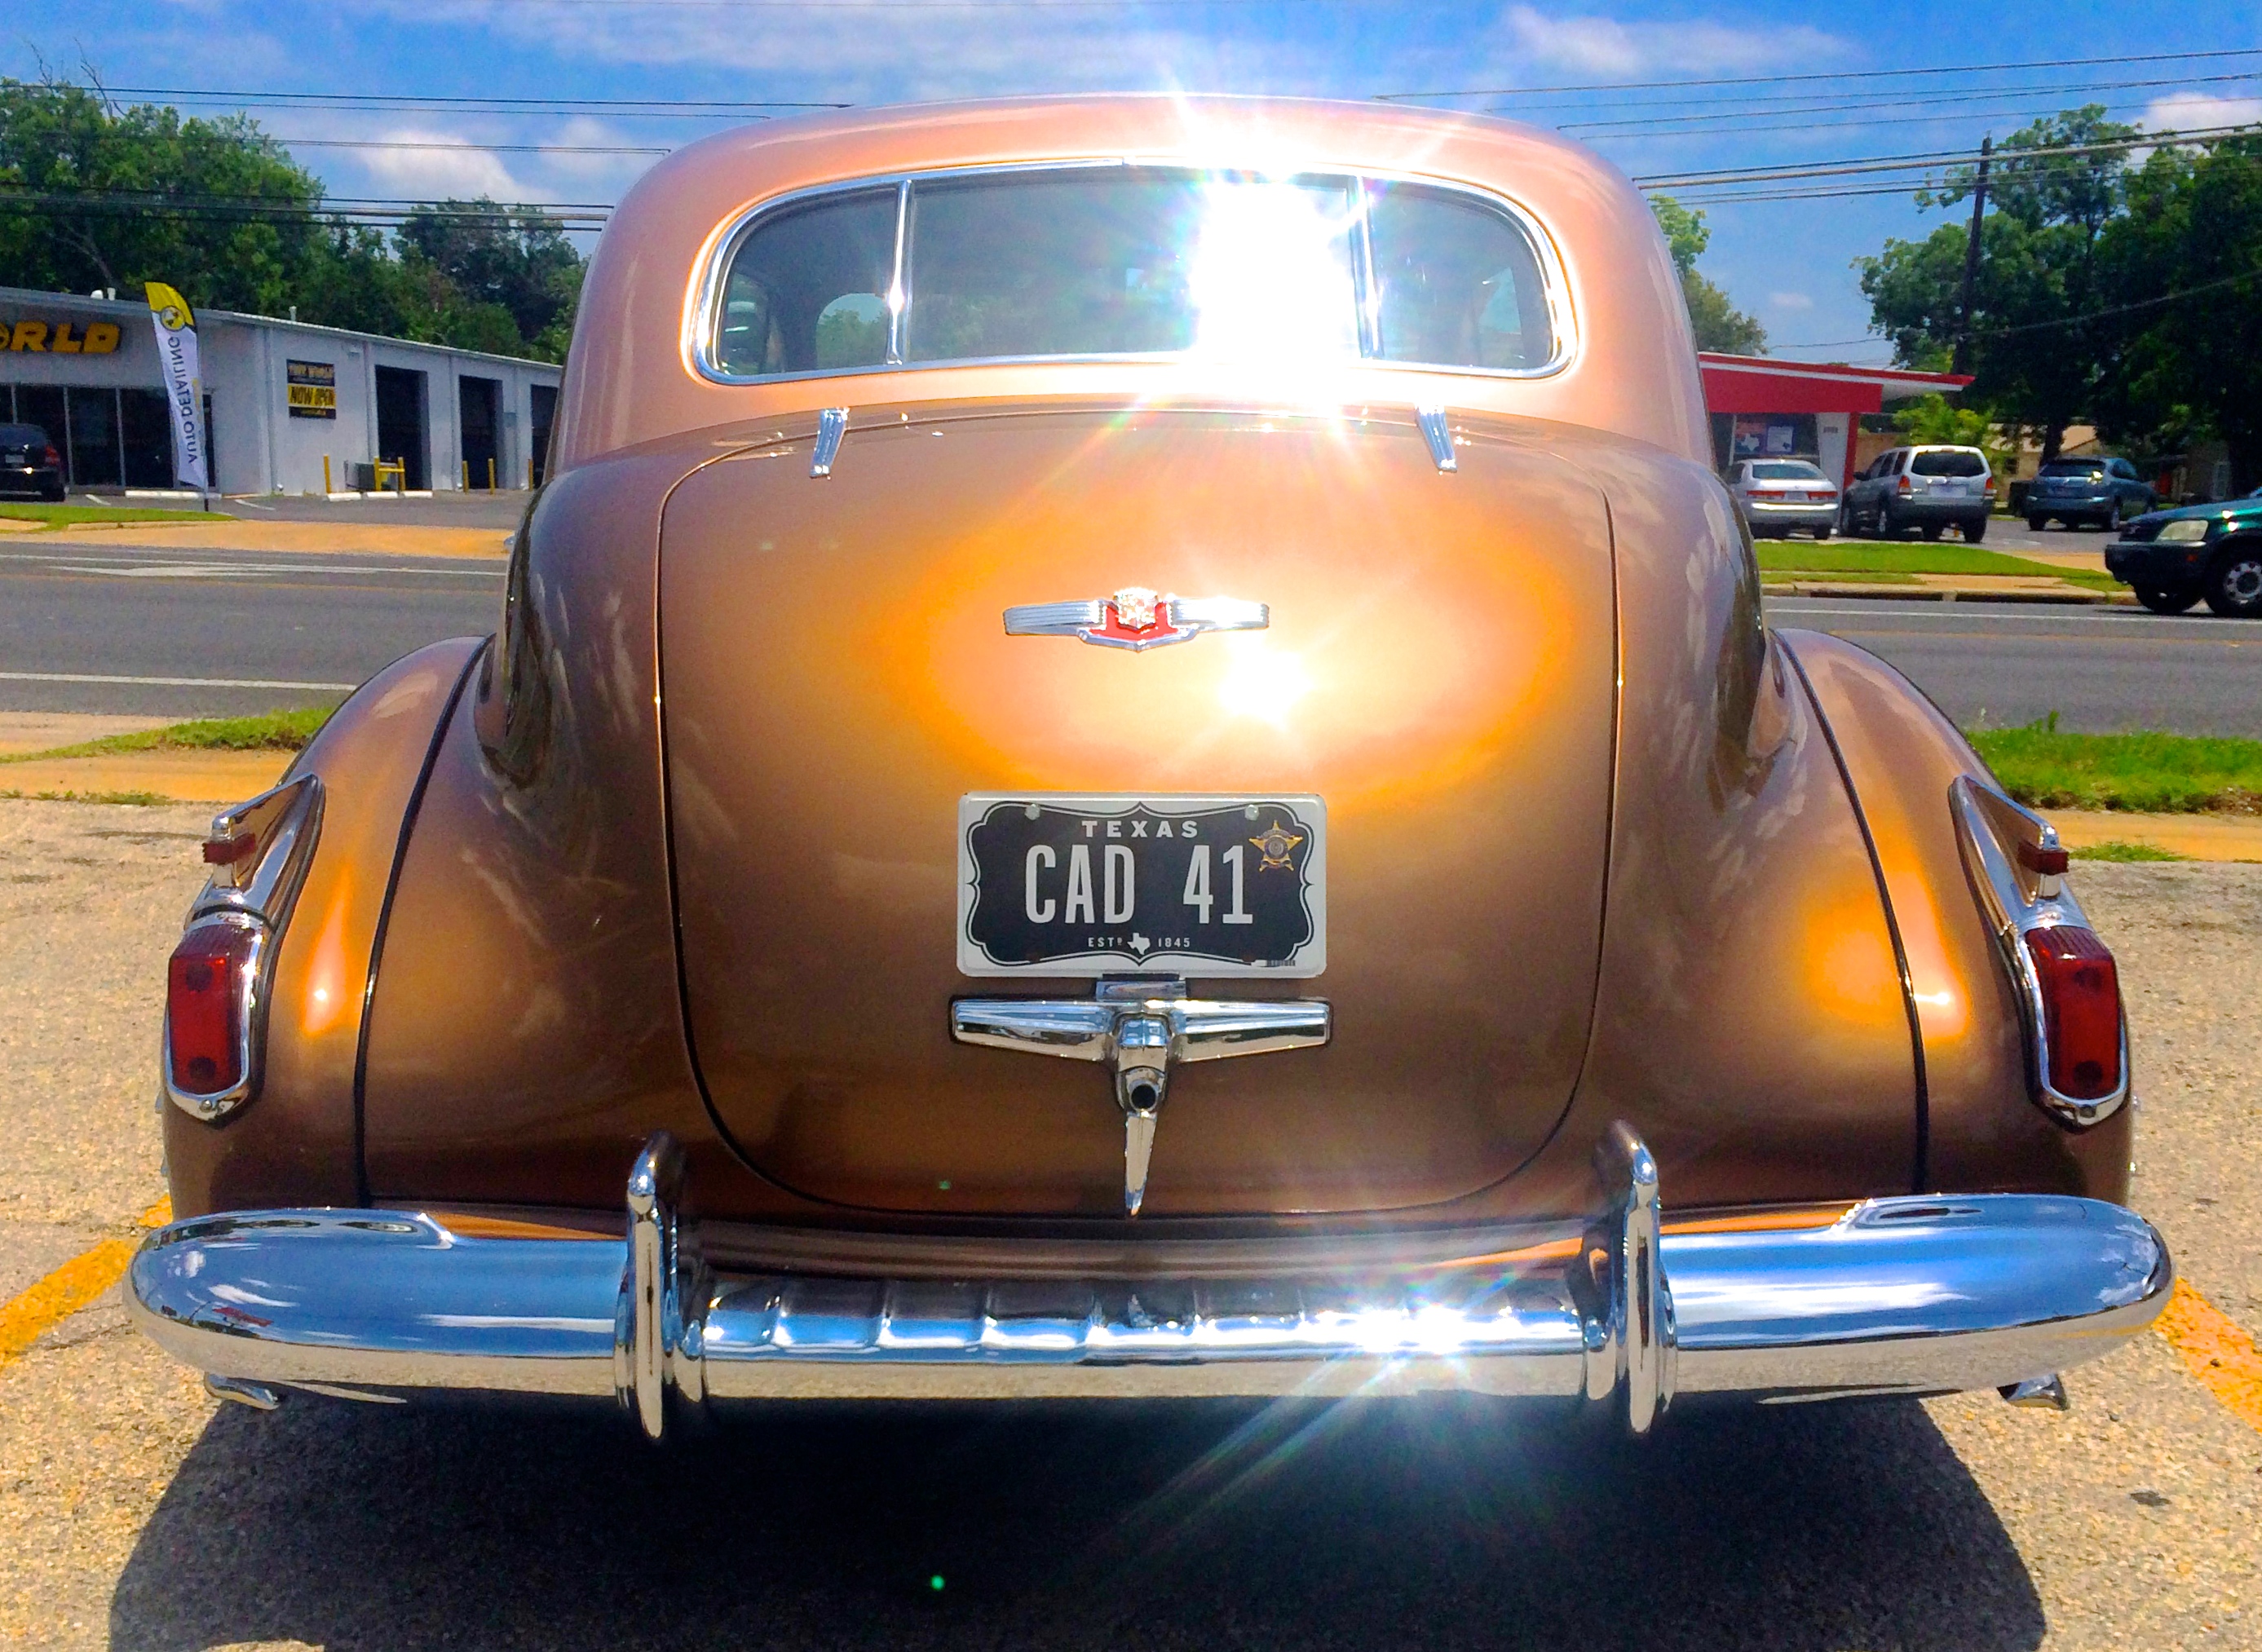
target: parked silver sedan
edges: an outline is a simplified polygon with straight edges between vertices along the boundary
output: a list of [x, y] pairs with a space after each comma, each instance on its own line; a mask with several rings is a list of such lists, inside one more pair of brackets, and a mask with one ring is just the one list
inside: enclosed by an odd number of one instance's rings
[[1782, 537], [1796, 531], [1812, 532], [1818, 538], [1830, 538], [1836, 525], [1840, 497], [1837, 487], [1819, 466], [1804, 459], [1740, 459], [1726, 479], [1738, 509], [1755, 537]]

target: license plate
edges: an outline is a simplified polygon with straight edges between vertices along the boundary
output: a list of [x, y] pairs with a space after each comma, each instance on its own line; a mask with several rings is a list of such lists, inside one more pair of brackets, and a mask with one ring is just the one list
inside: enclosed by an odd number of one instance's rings
[[1325, 810], [1321, 798], [1311, 795], [1202, 796], [975, 794], [961, 798], [958, 967], [965, 974], [1084, 976], [1134, 971], [1204, 976], [1316, 977], [1325, 966]]

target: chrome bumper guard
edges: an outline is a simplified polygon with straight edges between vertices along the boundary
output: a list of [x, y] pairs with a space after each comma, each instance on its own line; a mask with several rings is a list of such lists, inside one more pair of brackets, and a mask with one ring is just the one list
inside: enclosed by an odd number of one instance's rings
[[2114, 1205], [2072, 1197], [2004, 1194], [1869, 1200], [1826, 1225], [1727, 1222], [1672, 1232], [1660, 1224], [1656, 1165], [1632, 1130], [1619, 1125], [1596, 1151], [1609, 1208], [1598, 1221], [1474, 1234], [1464, 1260], [1321, 1279], [922, 1280], [711, 1273], [683, 1210], [681, 1151], [663, 1135], [646, 1146], [629, 1181], [627, 1245], [606, 1239], [465, 1237], [423, 1213], [330, 1209], [242, 1212], [178, 1222], [148, 1237], [131, 1267], [132, 1313], [142, 1331], [229, 1397], [271, 1407], [277, 1386], [379, 1402], [436, 1389], [616, 1398], [655, 1439], [687, 1409], [740, 1399], [1372, 1395], [1445, 1389], [1587, 1400], [1645, 1432], [1675, 1396], [1733, 1396], [1763, 1403], [1985, 1389], [2027, 1392], [2138, 1335], [2165, 1308], [2174, 1274], [2165, 1243], [2144, 1220]]

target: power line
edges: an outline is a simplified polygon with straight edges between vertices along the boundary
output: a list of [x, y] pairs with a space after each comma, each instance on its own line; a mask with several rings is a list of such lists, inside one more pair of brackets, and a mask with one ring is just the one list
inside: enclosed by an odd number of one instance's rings
[[832, 110], [854, 106], [842, 102], [826, 101], [493, 97], [472, 95], [428, 95], [388, 93], [257, 91], [164, 87], [73, 87], [116, 97], [144, 97], [253, 107], [444, 111], [455, 112], [526, 113], [569, 113], [592, 112], [678, 116], [692, 112], [732, 114], [779, 110]]
[[1675, 90], [1691, 87], [1777, 85], [1841, 81], [1855, 77], [1875, 79], [1937, 76], [1961, 76], [2031, 70], [2058, 70], [2087, 67], [2175, 61], [2189, 61], [2262, 56], [2262, 48], [2230, 48], [2202, 51], [2011, 61], [1990, 64], [1831, 71], [1769, 76], [1743, 76], [1645, 82], [1590, 83], [1538, 88], [1502, 87], [1378, 93], [1372, 100], [1386, 102], [1481, 97], [1548, 96], [1599, 90], [1626, 91]]
[[300, 138], [277, 136], [271, 140], [288, 148], [325, 148], [358, 149], [532, 154], [566, 154], [663, 156], [674, 152], [670, 147], [585, 144], [557, 144], [376, 139]]
[[1817, 101], [1804, 99], [1757, 100], [1742, 107], [1714, 112], [1677, 115], [1649, 115], [1602, 120], [1560, 123], [1553, 129], [1566, 133], [1596, 130], [1603, 127], [1694, 125], [1787, 115], [1825, 115], [1837, 112], [1925, 107], [1942, 104], [1963, 104], [2046, 94], [2058, 99], [2100, 91], [2250, 83], [2262, 78], [2262, 69], [2203, 76], [2171, 76], [2093, 83], [2076, 87], [1977, 89], [1912, 93], [1890, 98]]
[[[1632, 181], [1644, 188], [1697, 187], [1711, 182], [1727, 185], [1761, 182], [1914, 170], [1977, 162], [1977, 150], [1944, 150], [1835, 160], [1784, 166], [1755, 166], [1635, 176]], [[2004, 151], [2005, 157], [2021, 162], [2122, 151], [2138, 148], [2158, 148], [2251, 133], [2258, 129], [2253, 122], [2226, 126], [2146, 133], [2128, 138], [2079, 144], [2043, 146]]]

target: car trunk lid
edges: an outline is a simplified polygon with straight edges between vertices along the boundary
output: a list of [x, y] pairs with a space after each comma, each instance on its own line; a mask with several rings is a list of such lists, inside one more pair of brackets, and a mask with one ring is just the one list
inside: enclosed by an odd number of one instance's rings
[[[1408, 415], [1375, 420], [1117, 407], [859, 413], [825, 480], [812, 479], [807, 429], [710, 462], [676, 488], [662, 523], [662, 701], [684, 993], [696, 1061], [717, 1118], [753, 1165], [801, 1194], [867, 1209], [973, 1215], [1121, 1216], [1127, 1137], [1109, 1075], [1088, 1064], [954, 1039], [952, 1001], [1016, 996], [1091, 1003], [1097, 964], [1002, 980], [963, 973], [967, 823], [1002, 798], [1019, 811], [1198, 812], [1221, 855], [1249, 807], [1245, 872], [1309, 878], [1323, 946], [1278, 976], [1150, 954], [1113, 965], [1156, 983], [1182, 974], [1197, 1000], [1324, 1002], [1331, 1042], [1188, 1065], [1173, 1076], [1154, 1138], [1147, 1216], [1385, 1211], [1446, 1201], [1509, 1175], [1550, 1134], [1575, 1084], [1592, 1005], [1608, 826], [1617, 659], [1608, 517], [1596, 488], [1537, 441], [1480, 432], [1442, 472]], [[1265, 621], [1134, 648], [1077, 633], [1255, 611]], [[1009, 846], [1033, 911], [1072, 899], [1067, 838], [1054, 864]], [[1007, 610], [1096, 603], [1099, 625], [1008, 633]], [[1152, 898], [1192, 925], [1175, 863]], [[1102, 836], [1092, 838], [1093, 907], [1111, 899]], [[1208, 895], [1221, 914], [1231, 895], [1221, 858]]]

